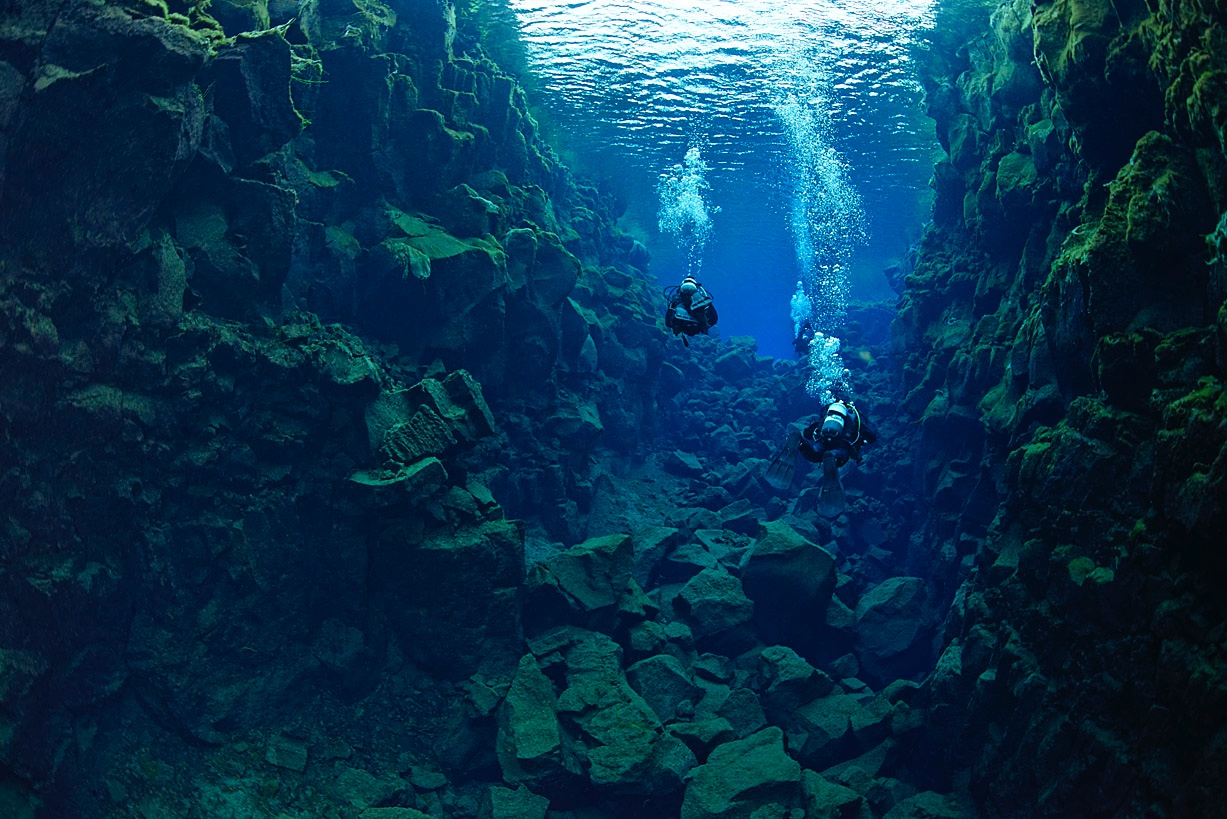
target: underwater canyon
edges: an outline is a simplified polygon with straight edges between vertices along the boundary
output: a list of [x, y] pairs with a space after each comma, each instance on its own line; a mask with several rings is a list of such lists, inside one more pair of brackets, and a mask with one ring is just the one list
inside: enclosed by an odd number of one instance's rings
[[887, 271], [893, 299], [850, 303], [841, 333], [849, 388], [880, 438], [845, 475], [847, 510], [820, 516], [816, 469], [778, 491], [762, 475], [789, 425], [813, 420], [804, 363], [761, 355], [750, 336], [697, 338], [687, 347], [665, 332], [651, 252], [622, 223], [626, 202], [565, 164], [547, 139], [477, 0], [11, 0], [0, 7], [0, 816], [13, 817], [343, 817], [395, 819], [1214, 817], [1227, 811], [1227, 518], [1227, 7], [1222, 0], [949, 0], [917, 64], [942, 156], [932, 171], [933, 213], [905, 260]]

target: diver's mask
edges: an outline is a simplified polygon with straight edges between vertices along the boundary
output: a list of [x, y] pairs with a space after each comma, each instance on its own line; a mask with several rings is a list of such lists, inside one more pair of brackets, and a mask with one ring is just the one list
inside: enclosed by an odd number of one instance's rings
[[821, 437], [829, 439], [835, 438], [843, 433], [848, 416], [848, 408], [841, 402], [834, 402], [828, 409], [821, 427]]

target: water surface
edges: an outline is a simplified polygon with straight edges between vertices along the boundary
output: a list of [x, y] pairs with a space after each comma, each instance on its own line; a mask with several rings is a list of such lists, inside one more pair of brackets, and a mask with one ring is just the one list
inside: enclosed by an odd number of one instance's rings
[[[702, 278], [719, 300], [723, 335], [754, 335], [763, 353], [792, 356], [789, 304], [799, 279], [814, 275], [815, 258], [841, 242], [848, 245], [847, 294], [854, 298], [891, 297], [882, 269], [902, 256], [927, 217], [930, 200], [928, 182], [937, 150], [931, 121], [924, 117], [910, 52], [934, 18], [931, 0], [911, 0], [871, 4], [810, 0], [787, 3], [752, 0], [697, 3], [668, 0], [509, 0], [525, 46], [541, 122], [567, 161], [619, 191], [629, 204], [623, 227], [641, 236], [653, 254], [653, 273], [666, 284], [687, 270], [686, 244], [658, 227], [660, 179], [683, 163], [687, 150], [698, 148], [706, 168], [712, 233], [702, 249]], [[859, 205], [864, 242], [821, 223], [823, 201]], [[803, 202], [805, 185], [816, 176], [827, 180]]]

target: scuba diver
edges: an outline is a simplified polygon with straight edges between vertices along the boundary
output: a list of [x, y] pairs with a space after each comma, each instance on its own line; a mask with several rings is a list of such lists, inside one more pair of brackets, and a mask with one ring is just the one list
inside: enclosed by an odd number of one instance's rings
[[811, 320], [807, 317], [801, 325], [794, 340], [793, 345], [799, 359], [804, 359], [808, 355], [810, 345], [814, 339], [815, 331]]
[[672, 330], [674, 335], [681, 335], [686, 346], [689, 346], [688, 337], [700, 333], [707, 334], [709, 329], [717, 323], [718, 315], [711, 296], [696, 279], [688, 274], [678, 286], [667, 288], [664, 292], [667, 302], [665, 317], [666, 327]]
[[838, 470], [850, 460], [861, 461], [860, 449], [865, 444], [873, 444], [878, 438], [867, 423], [863, 413], [849, 401], [836, 401], [822, 407], [822, 420], [812, 423], [802, 432], [792, 429], [783, 447], [772, 459], [767, 469], [766, 480], [777, 489], [786, 489], [791, 485], [795, 472], [797, 452], [810, 462], [823, 464], [823, 482], [817, 510], [825, 517], [837, 517], [844, 509], [845, 497]]

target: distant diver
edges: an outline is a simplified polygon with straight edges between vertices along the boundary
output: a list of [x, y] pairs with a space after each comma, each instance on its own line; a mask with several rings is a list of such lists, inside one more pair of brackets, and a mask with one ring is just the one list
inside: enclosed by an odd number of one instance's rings
[[850, 460], [861, 461], [860, 449], [863, 445], [874, 443], [877, 439], [875, 432], [870, 428], [862, 412], [849, 401], [836, 401], [822, 407], [823, 420], [810, 424], [802, 433], [792, 428], [784, 445], [767, 466], [766, 479], [773, 487], [785, 491], [794, 479], [797, 452], [810, 462], [823, 464], [823, 481], [817, 510], [825, 517], [836, 517], [844, 510], [845, 496], [838, 470]]
[[688, 337], [701, 333], [707, 334], [710, 328], [718, 322], [718, 315], [711, 295], [700, 283], [691, 276], [687, 275], [680, 285], [666, 288], [664, 292], [667, 303], [665, 323], [675, 336], [681, 335], [685, 346], [689, 346]]
[[815, 335], [815, 331], [812, 323], [810, 319], [806, 318], [801, 325], [794, 340], [793, 345], [797, 355], [798, 359], [804, 359], [808, 356], [810, 347]]

